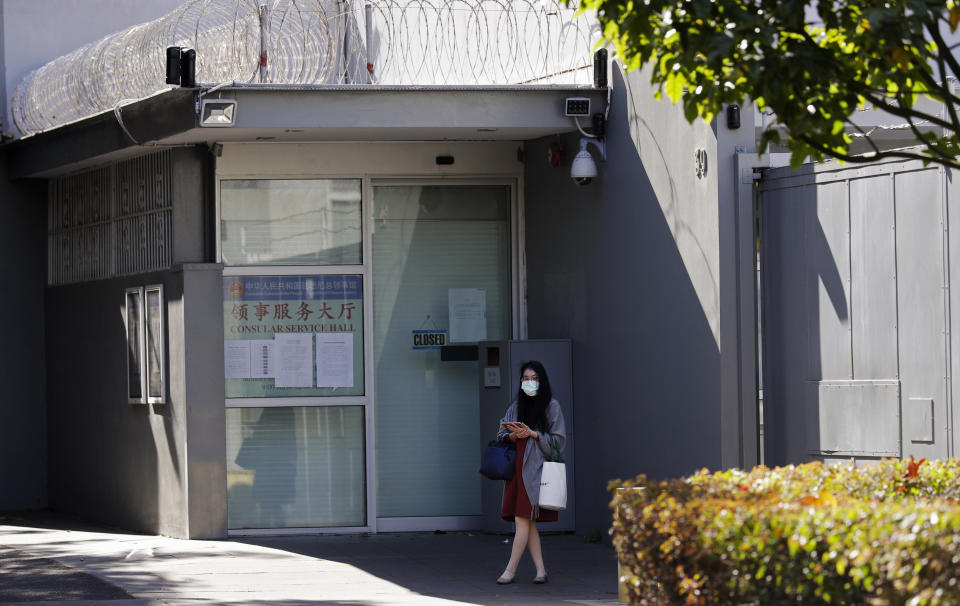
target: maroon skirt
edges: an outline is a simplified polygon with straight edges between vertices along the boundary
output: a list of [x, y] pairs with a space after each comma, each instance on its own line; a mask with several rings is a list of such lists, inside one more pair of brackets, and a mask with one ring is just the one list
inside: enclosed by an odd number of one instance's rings
[[[533, 508], [525, 489], [522, 474], [522, 468], [525, 448], [529, 438], [525, 438], [517, 441], [515, 471], [512, 479], [506, 483], [501, 516], [504, 521], [513, 522], [516, 517], [533, 519]], [[538, 516], [535, 522], [552, 522], [558, 520], [558, 511], [538, 508]]]

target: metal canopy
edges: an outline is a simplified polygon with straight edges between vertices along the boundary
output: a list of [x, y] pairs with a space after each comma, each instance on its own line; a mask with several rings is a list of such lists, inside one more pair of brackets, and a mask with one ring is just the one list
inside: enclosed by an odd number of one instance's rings
[[[154, 147], [244, 141], [434, 141], [526, 140], [577, 130], [572, 118], [564, 116], [564, 98], [572, 96], [589, 97], [592, 111], [604, 111], [608, 89], [567, 86], [538, 87], [529, 85], [456, 87], [438, 86], [320, 86], [230, 85], [207, 94], [205, 89], [174, 89], [98, 115], [14, 141], [4, 146], [12, 178], [40, 178], [53, 177], [138, 155]], [[228, 128], [199, 128], [197, 116], [198, 99], [236, 99], [236, 126]]]

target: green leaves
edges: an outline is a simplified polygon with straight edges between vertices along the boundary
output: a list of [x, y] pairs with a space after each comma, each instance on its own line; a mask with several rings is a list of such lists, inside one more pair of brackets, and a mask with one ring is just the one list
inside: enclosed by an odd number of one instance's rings
[[[960, 28], [960, 7], [955, 0], [853, 0], [842, 2], [818, 2], [803, 0], [581, 0], [581, 10], [596, 10], [603, 26], [604, 42], [612, 45], [627, 69], [636, 69], [652, 62], [651, 83], [674, 102], [682, 102], [687, 120], [710, 119], [721, 112], [724, 105], [754, 99], [762, 110], [776, 114], [777, 122], [770, 127], [783, 133], [795, 158], [834, 156], [851, 160], [851, 118], [859, 108], [874, 107], [893, 116], [895, 123], [921, 122], [943, 128], [947, 134], [921, 143], [927, 147], [922, 156], [933, 162], [960, 167], [945, 139], [960, 133], [959, 100], [949, 88], [948, 76], [960, 76], [960, 67], [939, 32]], [[920, 96], [954, 107], [954, 111], [930, 110], [918, 102]], [[804, 18], [806, 8], [813, 8], [820, 20], [808, 23]], [[761, 152], [775, 138], [765, 133], [761, 141]], [[810, 104], [818, 109], [812, 116], [806, 109]], [[869, 136], [860, 138], [872, 146]]]
[[683, 75], [677, 71], [671, 70], [666, 79], [666, 83], [664, 89], [670, 99], [675, 103], [681, 100], [687, 82]]
[[759, 467], [748, 472], [734, 469], [712, 474], [706, 471], [678, 480], [651, 483], [644, 476], [614, 485], [614, 543], [627, 573], [632, 603], [730, 606], [748, 604], [917, 604], [944, 606], [960, 603], [960, 507], [960, 461], [910, 461], [884, 461], [868, 467], [828, 467], [818, 463], [773, 469]]

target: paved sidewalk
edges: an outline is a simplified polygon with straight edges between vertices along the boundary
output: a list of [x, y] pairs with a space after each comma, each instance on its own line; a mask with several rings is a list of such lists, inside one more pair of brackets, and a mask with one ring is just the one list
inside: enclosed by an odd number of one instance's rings
[[342, 536], [303, 535], [244, 538], [221, 541], [191, 541], [126, 533], [43, 514], [0, 515], [0, 603], [64, 606], [110, 605], [119, 606], [226, 604], [314, 604], [356, 606], [412, 605], [430, 606], [552, 604], [596, 606], [617, 603], [615, 554], [610, 547], [585, 543], [580, 536], [550, 534], [542, 537], [550, 579], [548, 585], [531, 585], [534, 570], [526, 555], [515, 583], [504, 587], [494, 583], [509, 555], [509, 537], [471, 533], [402, 533]]

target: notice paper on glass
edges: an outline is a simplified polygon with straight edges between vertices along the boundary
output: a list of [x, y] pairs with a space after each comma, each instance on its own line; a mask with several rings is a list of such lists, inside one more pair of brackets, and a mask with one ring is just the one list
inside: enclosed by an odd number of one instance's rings
[[486, 325], [486, 294], [484, 289], [462, 288], [448, 289], [449, 316], [450, 330], [449, 342], [476, 342], [486, 340], [487, 336]]
[[275, 343], [273, 340], [255, 340], [250, 342], [250, 376], [257, 379], [270, 378], [275, 378], [275, 365], [274, 361]]
[[313, 367], [312, 334], [275, 334], [275, 387], [313, 387]]
[[230, 379], [242, 379], [251, 377], [250, 353], [250, 340], [224, 340], [224, 362], [225, 378]]
[[316, 333], [316, 351], [317, 387], [352, 387], [354, 383], [353, 360], [353, 347], [354, 337], [352, 333]]

